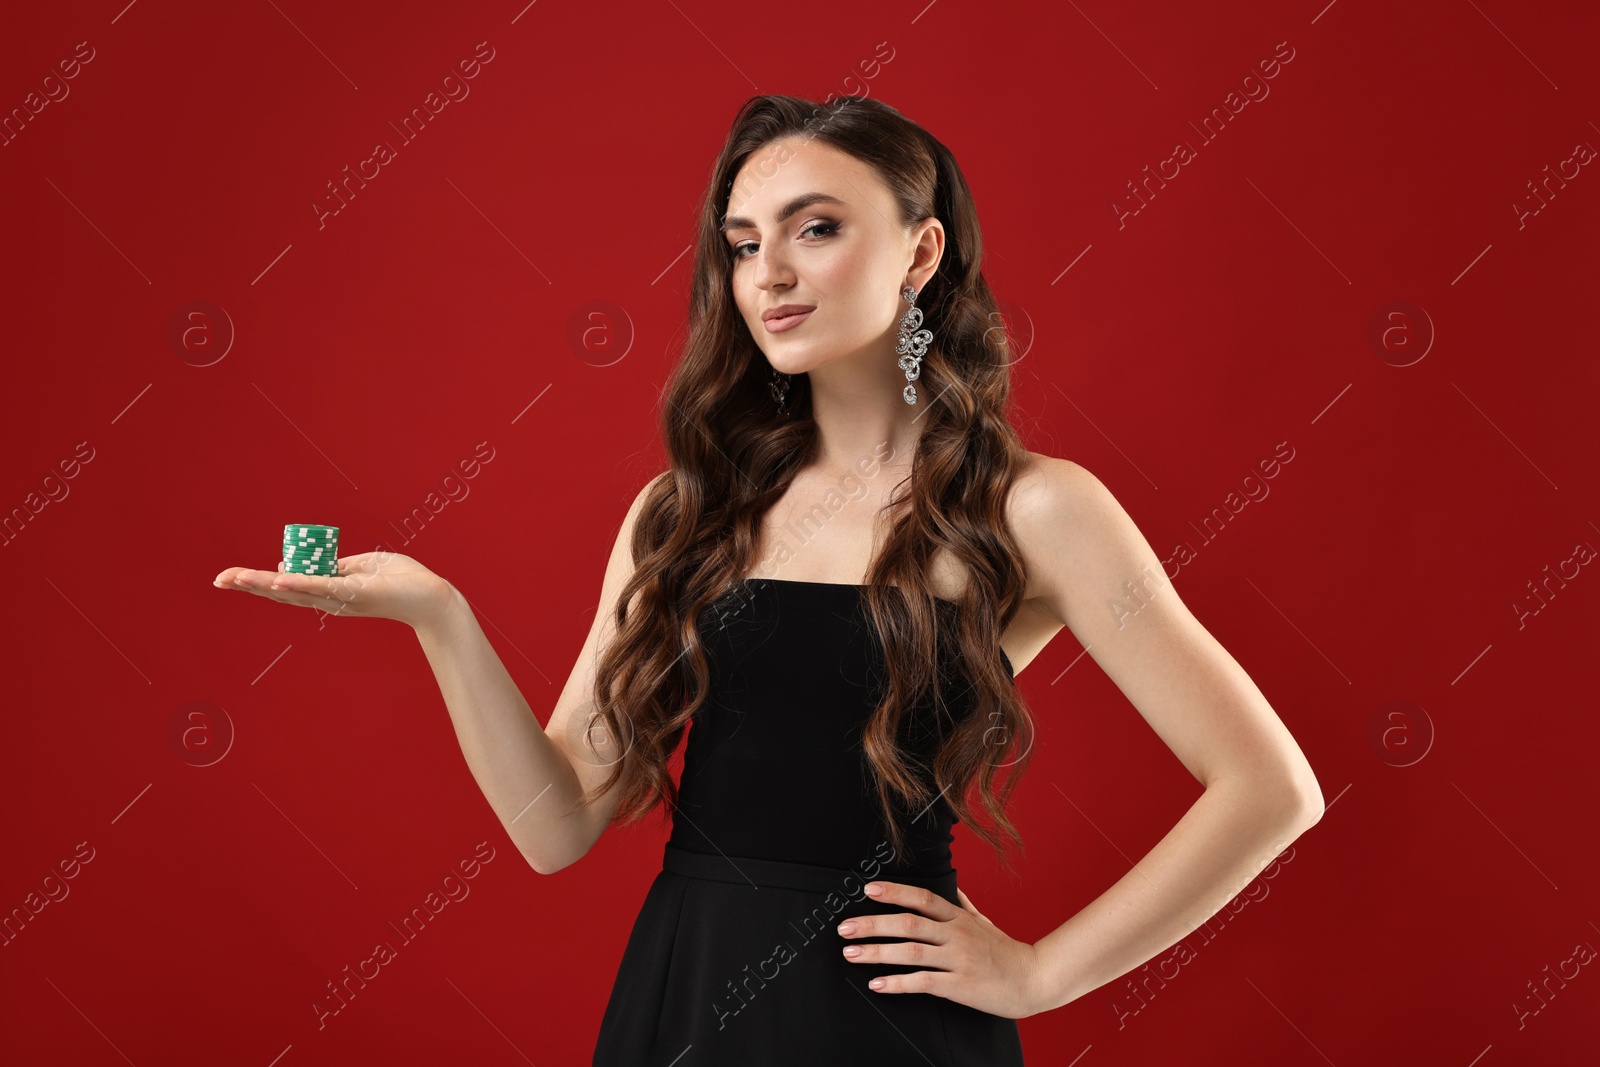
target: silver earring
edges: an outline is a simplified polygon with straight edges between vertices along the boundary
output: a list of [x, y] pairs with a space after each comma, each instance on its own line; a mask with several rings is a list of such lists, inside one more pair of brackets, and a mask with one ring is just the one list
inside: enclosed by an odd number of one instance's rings
[[920, 377], [920, 363], [933, 336], [929, 329], [918, 329], [923, 320], [923, 312], [914, 306], [918, 291], [908, 284], [901, 290], [901, 295], [910, 306], [899, 321], [899, 331], [895, 350], [899, 356], [898, 365], [905, 373], [907, 383], [902, 394], [906, 404], [917, 404], [917, 391], [912, 383]]
[[777, 408], [777, 412], [785, 418], [789, 418], [789, 413], [784, 409], [792, 376], [778, 371], [774, 366], [771, 371], [769, 387]]

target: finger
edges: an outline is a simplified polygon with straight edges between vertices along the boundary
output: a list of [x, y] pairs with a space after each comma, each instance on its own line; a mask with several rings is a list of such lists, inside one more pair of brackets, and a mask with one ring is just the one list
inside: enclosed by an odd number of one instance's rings
[[333, 578], [316, 576], [280, 573], [249, 588], [249, 591], [276, 601], [294, 606], [315, 608], [329, 614], [348, 613], [353, 595], [341, 596], [337, 587], [329, 588], [316, 584], [335, 582]]
[[315, 596], [274, 589], [267, 585], [260, 584], [252, 585], [235, 584], [233, 588], [277, 602], [302, 607], [319, 607], [330, 613], [337, 613], [345, 607], [343, 602]]
[[889, 993], [901, 993], [922, 992], [947, 997], [947, 985], [949, 981], [949, 972], [941, 971], [919, 971], [909, 973], [876, 977], [867, 983], [874, 992]]
[[986, 917], [978, 910], [967, 895], [958, 886], [957, 891], [958, 897], [964, 907], [969, 910], [978, 918], [987, 921]]
[[225, 569], [214, 578], [214, 585], [225, 588], [246, 585], [261, 585], [271, 576], [271, 572], [248, 568], [236, 567], [231, 567]]
[[258, 588], [264, 586], [272, 573], [249, 568], [235, 568], [227, 569], [217, 576], [215, 583], [225, 587], [244, 588]]
[[928, 967], [948, 969], [941, 946], [910, 941], [899, 942], [847, 945], [842, 951], [846, 958], [855, 963], [879, 963]]
[[[882, 903], [895, 903], [915, 909], [937, 920], [945, 920], [961, 913], [959, 908], [941, 896], [925, 888], [887, 881], [880, 881], [868, 884], [869, 898]], [[870, 891], [874, 886], [883, 888], [880, 895], [872, 895]]]
[[857, 916], [840, 924], [838, 931], [842, 937], [854, 939], [873, 937], [913, 938], [933, 944], [944, 944], [948, 938], [943, 924], [914, 913], [899, 912], [883, 915]]
[[[333, 582], [333, 578], [304, 575], [286, 575], [281, 572], [272, 572], [242, 568], [232, 568], [219, 574], [215, 584], [220, 587], [249, 592], [282, 603], [304, 607], [316, 607], [330, 614], [340, 614], [348, 608], [348, 598], [321, 595], [322, 591], [313, 587], [287, 588], [280, 584], [286, 582]], [[230, 575], [232, 581], [222, 581]]]
[[350, 603], [339, 599], [279, 590], [268, 590], [261, 594], [279, 602], [294, 606], [317, 609], [325, 614], [338, 615], [349, 612]]
[[308, 596], [315, 598], [345, 601], [353, 598], [353, 593], [347, 589], [348, 582], [342, 578], [294, 573], [278, 573], [269, 582], [270, 589], [281, 593]]

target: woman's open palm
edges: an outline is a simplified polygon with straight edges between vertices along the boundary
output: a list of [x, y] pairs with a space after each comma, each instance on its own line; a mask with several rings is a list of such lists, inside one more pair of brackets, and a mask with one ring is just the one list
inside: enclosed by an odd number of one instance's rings
[[234, 567], [226, 569], [214, 579], [214, 586], [250, 592], [282, 603], [313, 608], [330, 615], [390, 618], [416, 627], [434, 621], [447, 605], [454, 587], [409, 556], [388, 552], [370, 552], [337, 558], [338, 575], [320, 576], [284, 572], [281, 561], [273, 571]]

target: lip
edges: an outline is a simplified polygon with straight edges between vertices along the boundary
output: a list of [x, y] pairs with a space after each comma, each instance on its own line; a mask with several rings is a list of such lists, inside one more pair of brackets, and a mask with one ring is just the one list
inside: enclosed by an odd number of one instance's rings
[[784, 304], [765, 310], [762, 314], [763, 321], [814, 310], [815, 305]]
[[815, 309], [808, 309], [803, 311], [787, 314], [776, 315], [763, 321], [766, 329], [769, 333], [783, 332], [795, 328], [807, 320]]

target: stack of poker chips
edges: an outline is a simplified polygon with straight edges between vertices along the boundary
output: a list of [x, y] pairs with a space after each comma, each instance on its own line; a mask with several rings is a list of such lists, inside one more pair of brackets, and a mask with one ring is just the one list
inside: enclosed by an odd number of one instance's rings
[[284, 526], [283, 554], [284, 572], [289, 573], [336, 576], [339, 527], [307, 524], [292, 524]]

